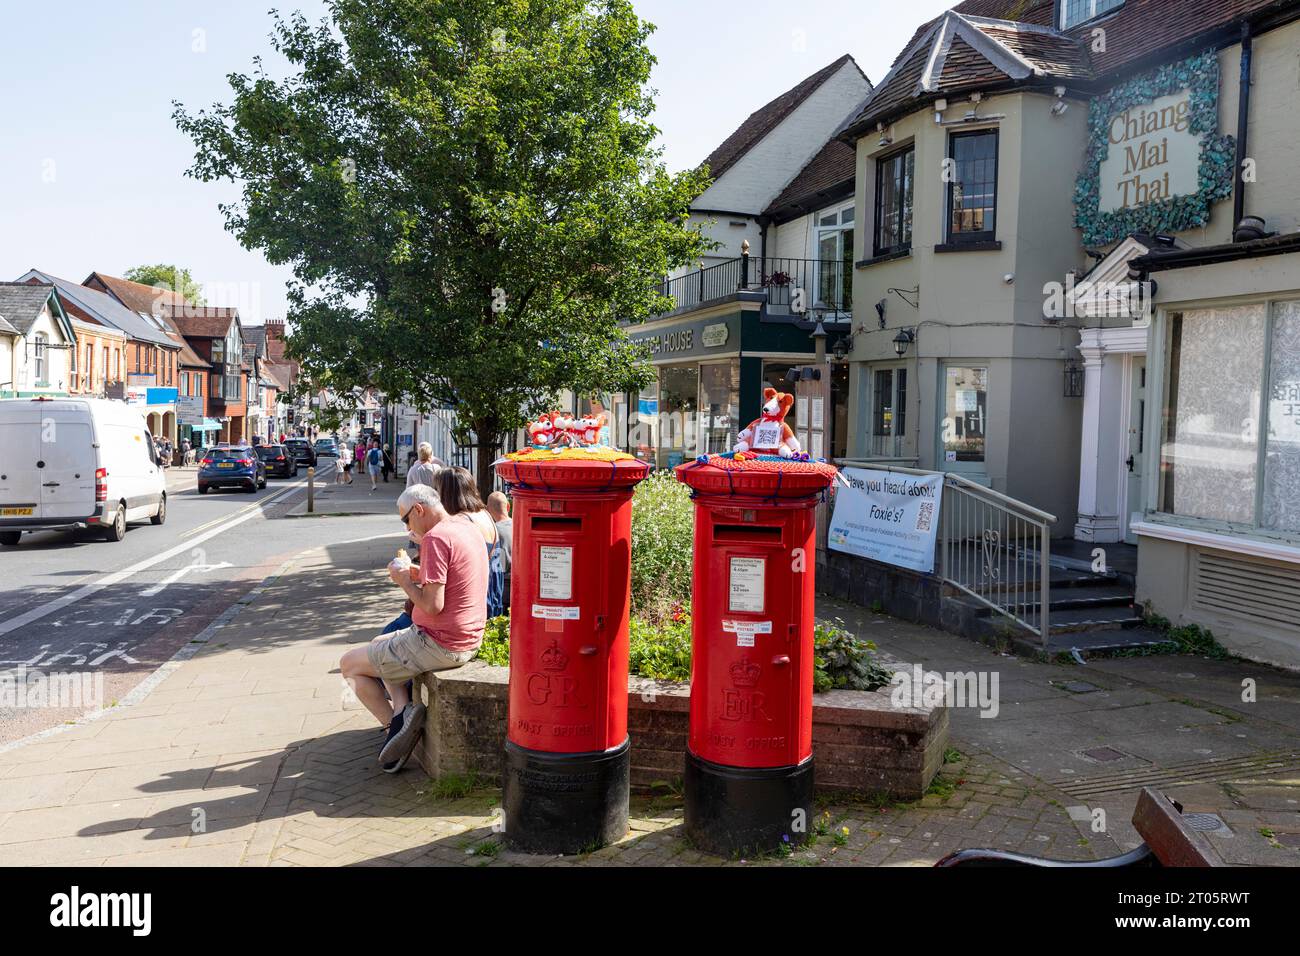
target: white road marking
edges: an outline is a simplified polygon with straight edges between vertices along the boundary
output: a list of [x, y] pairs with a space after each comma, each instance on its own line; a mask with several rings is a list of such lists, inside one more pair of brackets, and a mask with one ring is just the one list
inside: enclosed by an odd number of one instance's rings
[[140, 597], [150, 597], [159, 594], [168, 586], [178, 580], [190, 571], [210, 571], [233, 567], [232, 563], [223, 561], [216, 564], [190, 564], [180, 568], [156, 584], [139, 592]]
[[0, 623], [0, 636], [22, 628], [58, 610], [85, 599], [103, 589], [125, 580], [137, 573], [163, 562], [195, 545], [225, 532], [259, 514], [264, 506], [306, 487], [306, 478], [301, 481], [286, 487], [267, 498], [260, 500], [256, 509], [239, 512], [224, 523], [207, 531], [194, 540], [182, 542], [170, 549], [122, 570], [112, 573], [79, 588], [74, 592], [41, 605], [19, 616]]

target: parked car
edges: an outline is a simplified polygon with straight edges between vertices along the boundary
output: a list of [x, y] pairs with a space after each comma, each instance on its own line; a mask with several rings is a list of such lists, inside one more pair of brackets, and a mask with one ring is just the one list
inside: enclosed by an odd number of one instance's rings
[[40, 398], [0, 400], [0, 449], [4, 458], [0, 470], [0, 545], [17, 546], [23, 531], [92, 528], [100, 530], [107, 541], [121, 541], [129, 523], [146, 519], [158, 526], [166, 520], [166, 484], [144, 416], [120, 402], [98, 399]]
[[266, 487], [266, 465], [251, 447], [244, 445], [218, 445], [208, 450], [204, 458], [200, 460], [197, 481], [198, 493], [205, 494], [210, 488], [231, 487], [240, 487], [250, 493], [255, 493], [257, 489]]
[[318, 462], [318, 456], [310, 441], [305, 438], [287, 438], [284, 445], [300, 464], [315, 467]]
[[256, 445], [254, 450], [265, 467], [267, 477], [297, 477], [299, 470], [299, 463], [284, 445], [264, 445]]
[[337, 458], [339, 454], [337, 442], [330, 438], [323, 438], [317, 440], [314, 447], [317, 455]]

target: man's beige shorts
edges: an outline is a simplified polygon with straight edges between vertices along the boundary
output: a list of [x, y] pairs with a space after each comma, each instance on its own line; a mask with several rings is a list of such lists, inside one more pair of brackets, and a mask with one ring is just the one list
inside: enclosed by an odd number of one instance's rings
[[477, 649], [459, 652], [446, 650], [414, 624], [407, 628], [394, 632], [383, 639], [374, 641], [368, 645], [368, 658], [372, 667], [381, 678], [390, 682], [404, 681], [424, 673], [456, 668], [470, 661], [477, 654]]

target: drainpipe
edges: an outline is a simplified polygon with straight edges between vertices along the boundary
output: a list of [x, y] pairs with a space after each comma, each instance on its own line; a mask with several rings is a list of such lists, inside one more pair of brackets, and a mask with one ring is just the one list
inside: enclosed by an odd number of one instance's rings
[[1241, 33], [1240, 71], [1236, 155], [1236, 168], [1234, 182], [1233, 231], [1240, 224], [1245, 215], [1245, 197], [1244, 164], [1247, 158], [1248, 125], [1251, 87], [1251, 75], [1253, 47], [1252, 25], [1248, 21], [1242, 24]]

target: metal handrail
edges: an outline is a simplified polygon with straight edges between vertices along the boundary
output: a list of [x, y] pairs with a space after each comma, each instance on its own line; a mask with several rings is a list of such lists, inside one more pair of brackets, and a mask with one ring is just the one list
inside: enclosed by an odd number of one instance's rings
[[[1045, 645], [1050, 632], [1050, 531], [1056, 516], [953, 473], [931, 471], [869, 460], [844, 458], [833, 460], [838, 467], [861, 467], [919, 477], [942, 476], [946, 493], [942, 498], [939, 519], [939, 575], [944, 582], [1038, 635]], [[1024, 542], [1037, 539], [1037, 561], [1031, 564], [1024, 559], [1031, 556]]]

